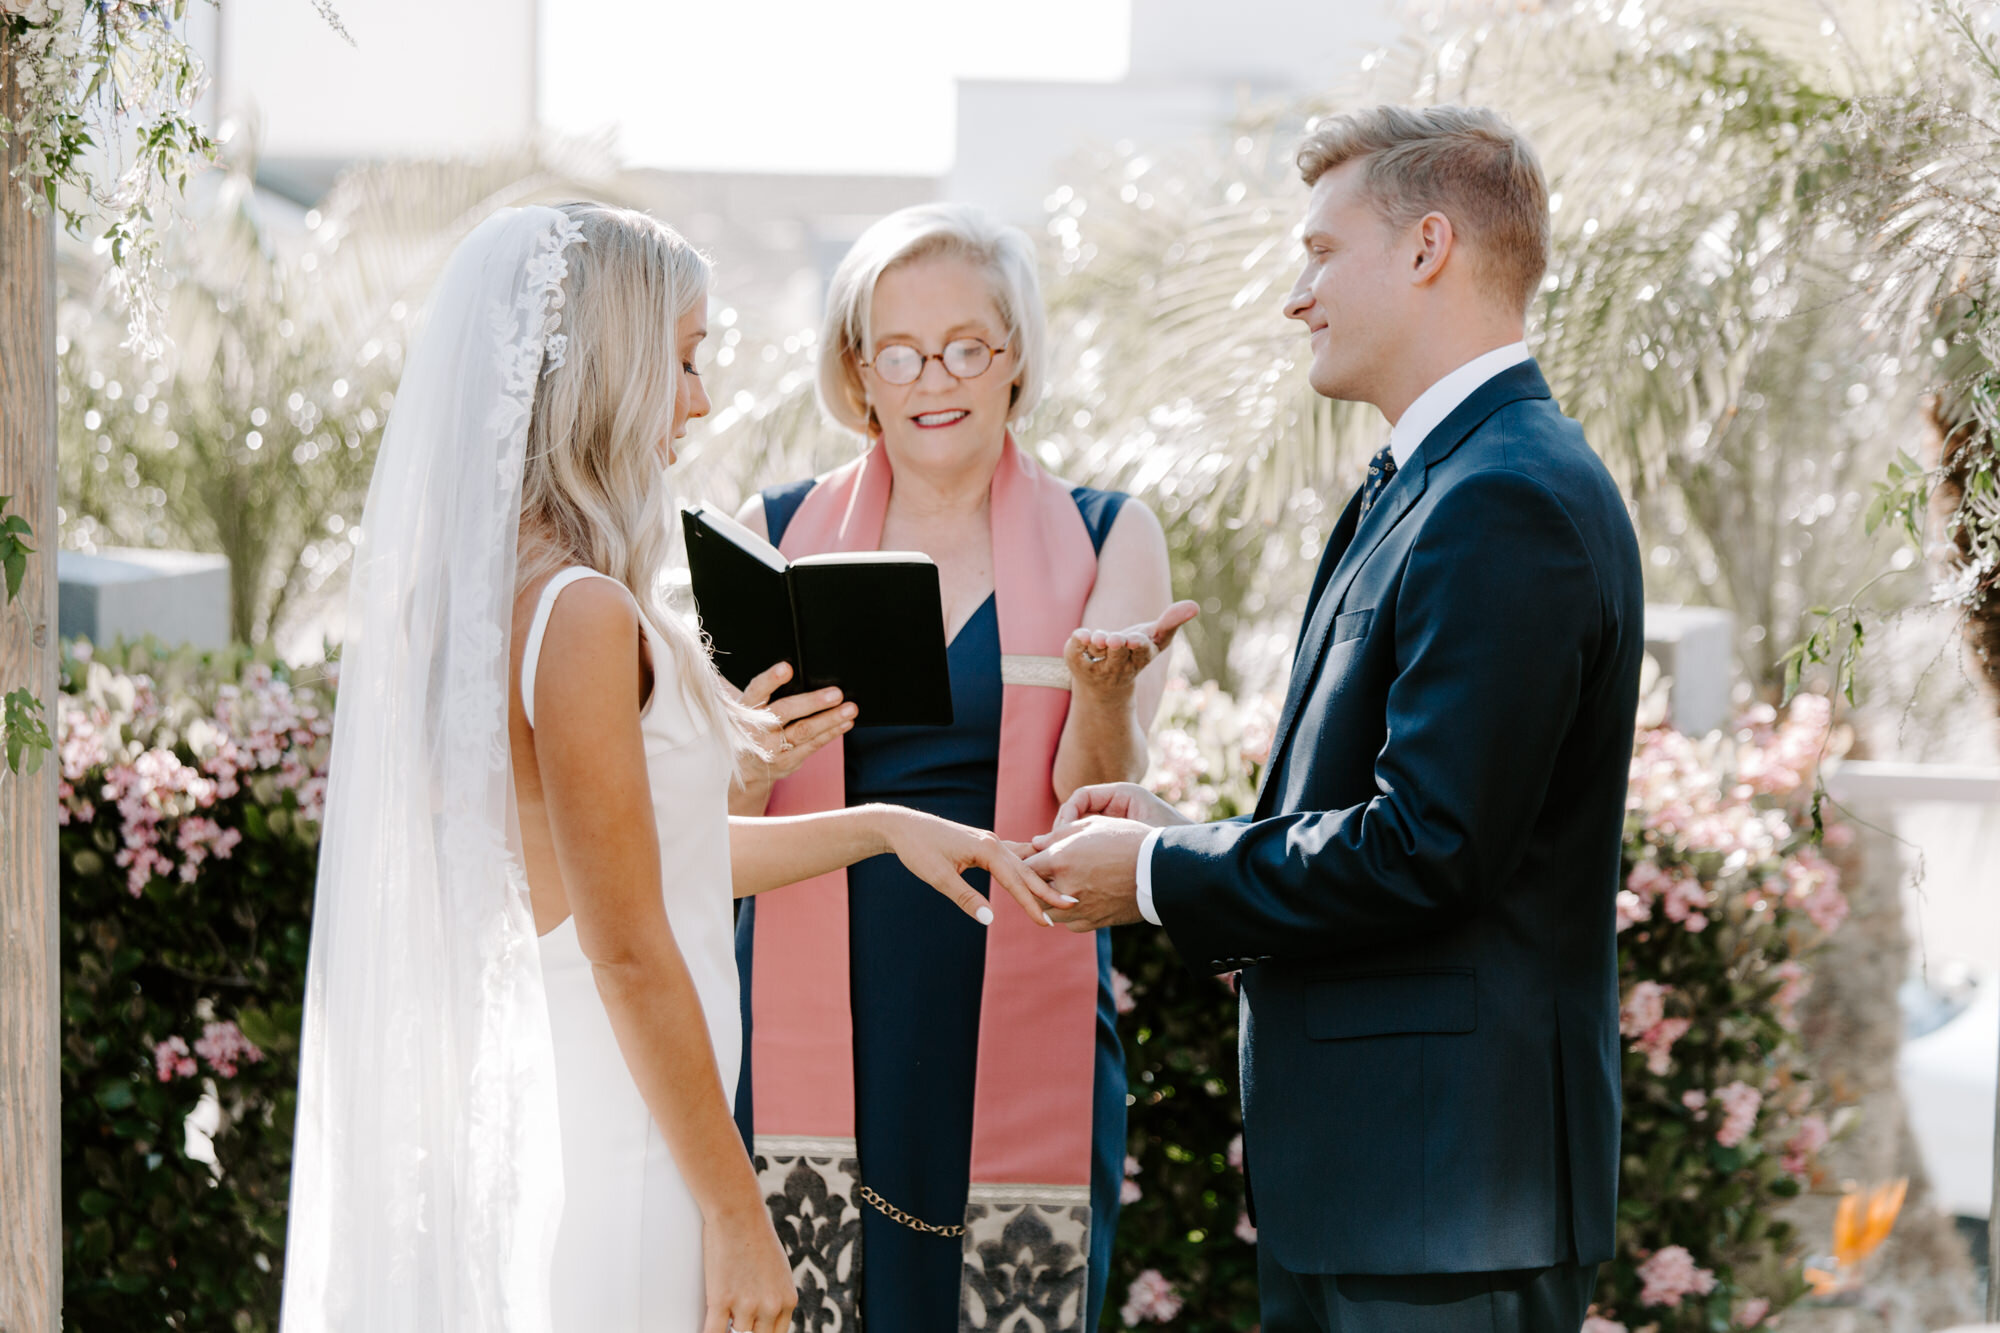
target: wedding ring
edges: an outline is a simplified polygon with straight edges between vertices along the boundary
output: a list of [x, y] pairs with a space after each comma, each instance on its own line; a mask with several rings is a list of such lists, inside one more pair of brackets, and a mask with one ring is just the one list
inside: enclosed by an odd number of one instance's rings
[[795, 748], [793, 742], [790, 741], [789, 736], [781, 732], [779, 751], [780, 753], [787, 752]]
[[1094, 656], [1087, 652], [1083, 654], [1086, 661], [1092, 664], [1101, 664], [1105, 659], [1099, 656]]

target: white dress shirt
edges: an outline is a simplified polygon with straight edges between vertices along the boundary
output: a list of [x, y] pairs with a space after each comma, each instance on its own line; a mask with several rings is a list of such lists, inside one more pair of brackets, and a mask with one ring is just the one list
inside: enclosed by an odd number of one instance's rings
[[[1517, 342], [1483, 353], [1442, 377], [1417, 397], [1393, 425], [1388, 443], [1398, 472], [1405, 468], [1426, 437], [1477, 389], [1496, 375], [1529, 359], [1530, 354], [1525, 342]], [[1152, 880], [1152, 857], [1162, 830], [1153, 830], [1142, 843], [1136, 869], [1137, 907], [1144, 919], [1156, 925], [1161, 924], [1153, 903]]]

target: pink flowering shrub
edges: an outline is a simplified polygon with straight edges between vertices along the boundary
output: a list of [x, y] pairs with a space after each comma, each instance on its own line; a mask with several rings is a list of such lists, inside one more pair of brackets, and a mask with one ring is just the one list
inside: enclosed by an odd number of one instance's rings
[[1829, 1133], [1794, 1030], [1794, 1009], [1810, 983], [1803, 957], [1847, 915], [1836, 869], [1810, 840], [1805, 812], [1814, 768], [1828, 740], [1828, 701], [1804, 694], [1783, 718], [1766, 705], [1751, 709], [1732, 732], [1698, 740], [1657, 725], [1639, 729], [1631, 771], [1623, 881], [1617, 903], [1622, 986], [1619, 1032], [1625, 1048], [1623, 1151], [1616, 1260], [1601, 1273], [1594, 1327], [1600, 1333], [1656, 1325], [1662, 1332], [1756, 1326], [1804, 1293], [1789, 1227], [1773, 1214], [1808, 1181]]
[[[275, 1328], [286, 1214], [300, 1010], [332, 706], [327, 687], [241, 653], [167, 656], [139, 646], [94, 654], [80, 642], [65, 657], [55, 727], [59, 773], [65, 1319], [78, 1328]], [[187, 1116], [210, 1098], [203, 1122], [220, 1126], [190, 1147]]]

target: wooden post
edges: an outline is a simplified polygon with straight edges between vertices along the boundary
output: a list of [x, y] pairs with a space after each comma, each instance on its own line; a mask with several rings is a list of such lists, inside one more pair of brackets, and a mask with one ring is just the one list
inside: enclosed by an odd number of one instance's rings
[[[0, 773], [0, 1333], [59, 1333], [61, 1297], [56, 781], [57, 764], [46, 756], [37, 775]], [[41, 700], [49, 730], [55, 731], [57, 637], [56, 418], [53, 222], [25, 209], [13, 173], [17, 144], [8, 140], [0, 173], [0, 491], [34, 528], [27, 571], [18, 599], [0, 610], [0, 693], [26, 686]], [[0, 105], [15, 105], [14, 49], [0, 24]]]
[[1989, 1202], [1988, 1225], [1988, 1264], [1985, 1306], [1985, 1317], [1989, 1323], [2000, 1324], [2000, 1090], [1996, 1090], [1993, 1178], [1993, 1187]]

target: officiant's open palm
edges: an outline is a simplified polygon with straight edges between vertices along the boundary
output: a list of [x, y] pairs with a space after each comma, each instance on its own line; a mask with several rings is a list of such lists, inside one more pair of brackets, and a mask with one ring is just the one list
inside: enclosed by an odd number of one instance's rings
[[1087, 688], [1106, 689], [1130, 688], [1147, 667], [1169, 650], [1179, 629], [1200, 614], [1197, 602], [1181, 600], [1170, 605], [1156, 620], [1119, 631], [1110, 631], [1080, 628], [1073, 632], [1065, 646], [1064, 658], [1076, 685]]
[[739, 781], [731, 792], [731, 814], [756, 816], [764, 813], [774, 782], [791, 775], [827, 743], [851, 729], [858, 710], [855, 704], [843, 702], [839, 689], [804, 692], [773, 701], [772, 695], [792, 677], [792, 667], [780, 661], [753, 678], [741, 694], [744, 705], [768, 711], [776, 721], [760, 739], [765, 756], [749, 754], [739, 760]]

